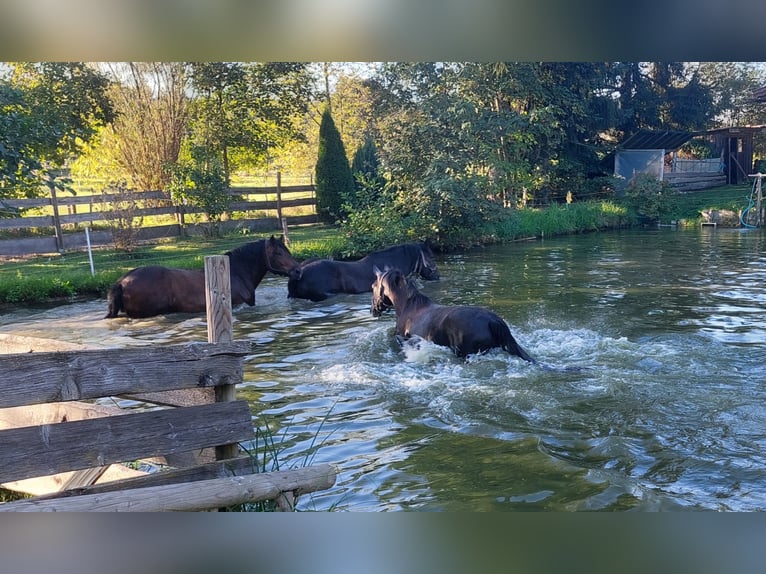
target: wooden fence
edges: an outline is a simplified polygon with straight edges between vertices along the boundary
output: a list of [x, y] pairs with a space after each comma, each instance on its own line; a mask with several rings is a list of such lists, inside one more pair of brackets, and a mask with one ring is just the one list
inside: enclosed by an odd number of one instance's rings
[[[49, 235], [26, 238], [0, 240], [0, 256], [15, 256], [52, 253], [84, 248], [89, 243], [94, 246], [110, 244], [114, 241], [110, 230], [93, 230], [95, 222], [107, 226], [116, 220], [114, 206], [125, 198], [113, 192], [86, 196], [60, 196], [52, 188], [47, 198], [3, 200], [0, 204], [0, 210], [7, 212], [41, 209], [51, 213], [43, 215], [24, 215], [20, 217], [0, 217], [0, 230], [27, 229], [42, 230]], [[280, 230], [286, 217], [292, 225], [317, 222], [316, 212], [315, 185], [281, 186], [281, 177], [278, 173], [276, 187], [233, 187], [229, 189], [230, 200], [226, 220], [221, 225], [224, 231], [230, 228], [247, 228], [253, 231]], [[132, 193], [136, 206], [131, 215], [137, 220], [148, 217], [169, 216], [176, 222], [171, 224], [142, 226], [137, 233], [138, 240], [150, 240], [204, 232], [199, 226], [189, 222], [189, 216], [202, 214], [203, 210], [172, 201], [167, 193], [159, 191], [144, 191]], [[294, 211], [307, 207], [310, 214], [296, 215]], [[272, 216], [253, 216], [255, 212], [273, 212]]]
[[[330, 488], [336, 480], [336, 469], [326, 464], [258, 474], [258, 459], [240, 454], [238, 443], [253, 441], [255, 433], [248, 403], [235, 397], [235, 385], [243, 380], [243, 358], [249, 351], [249, 343], [233, 343], [228, 256], [210, 256], [205, 259], [208, 343], [132, 348], [85, 349], [69, 343], [0, 335], [0, 351], [5, 353], [0, 362], [0, 482], [5, 488], [38, 495], [30, 499], [0, 503], [0, 511], [127, 511], [204, 510], [273, 499], [280, 510], [294, 509], [295, 495]], [[96, 401], [105, 397], [127, 397], [155, 407], [123, 409]], [[121, 464], [149, 458], [168, 467], [150, 474]]]

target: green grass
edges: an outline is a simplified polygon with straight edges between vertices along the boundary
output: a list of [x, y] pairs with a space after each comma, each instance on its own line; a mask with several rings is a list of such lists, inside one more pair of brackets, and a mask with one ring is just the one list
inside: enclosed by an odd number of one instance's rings
[[[118, 252], [109, 248], [93, 250], [95, 276], [91, 275], [88, 254], [82, 251], [50, 256], [3, 262], [0, 266], [0, 304], [29, 304], [60, 300], [64, 298], [95, 298], [104, 297], [110, 285], [126, 272], [136, 267], [153, 264], [182, 268], [203, 268], [205, 256], [219, 254], [250, 241], [268, 237], [268, 233], [253, 235], [233, 234], [218, 238], [198, 237], [182, 238], [149, 245], [140, 245], [133, 253]], [[344, 244], [335, 227], [319, 225], [297, 227], [289, 231], [290, 249], [294, 257], [299, 260], [315, 257], [339, 257]]]
[[709, 209], [728, 210], [738, 212], [747, 206], [751, 190], [751, 183], [742, 185], [729, 185], [706, 190], [687, 192], [679, 195], [677, 218], [695, 223], [701, 219], [701, 211]]

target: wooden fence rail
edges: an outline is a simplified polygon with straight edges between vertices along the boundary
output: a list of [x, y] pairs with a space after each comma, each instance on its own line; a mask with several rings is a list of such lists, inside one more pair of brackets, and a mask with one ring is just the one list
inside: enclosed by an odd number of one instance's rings
[[[10, 336], [0, 336], [0, 349], [8, 353], [0, 361], [0, 483], [4, 488], [39, 495], [35, 498], [0, 504], [0, 511], [66, 510], [71, 511], [117, 511], [200, 510], [274, 499], [281, 509], [293, 509], [296, 495], [332, 487], [337, 473], [329, 464], [278, 473], [258, 473], [258, 462], [253, 456], [240, 454], [239, 443], [252, 444], [255, 435], [249, 403], [236, 399], [235, 385], [243, 380], [243, 359], [250, 351], [250, 342], [233, 342], [228, 256], [207, 256], [205, 260], [208, 343], [132, 348], [83, 349], [73, 344], [52, 342], [47, 350], [28, 351], [30, 343], [38, 349], [47, 347], [24, 337], [15, 343]], [[127, 396], [146, 402], [144, 409], [124, 409], [91, 401]], [[148, 473], [120, 464], [157, 458], [174, 469]]]
[[[115, 219], [114, 205], [125, 199], [117, 193], [104, 193], [99, 195], [63, 196], [22, 199], [0, 200], [0, 211], [8, 213], [18, 210], [23, 214], [19, 217], [0, 217], [0, 230], [46, 229], [50, 231], [50, 236], [0, 240], [0, 256], [7, 256], [52, 253], [85, 247], [86, 239], [83, 231], [64, 232], [62, 226], [87, 227], [92, 228], [95, 223], [110, 225]], [[294, 224], [317, 222], [314, 185], [281, 186], [281, 178], [278, 173], [277, 186], [247, 187], [233, 187], [229, 189], [230, 200], [227, 212], [229, 217], [224, 226], [242, 226], [262, 230], [280, 230], [285, 216]], [[168, 193], [160, 191], [133, 192], [131, 199], [137, 203], [131, 215], [136, 220], [159, 216], [171, 216], [176, 223], [141, 226], [139, 239], [149, 239], [195, 233], [197, 227], [188, 223], [188, 216], [203, 214], [202, 209], [172, 201]], [[91, 233], [91, 245], [103, 245], [112, 242], [111, 231]], [[50, 210], [51, 214], [23, 215], [25, 210]], [[249, 217], [254, 212], [274, 212], [273, 217]], [[307, 207], [308, 214], [297, 215], [294, 210]]]

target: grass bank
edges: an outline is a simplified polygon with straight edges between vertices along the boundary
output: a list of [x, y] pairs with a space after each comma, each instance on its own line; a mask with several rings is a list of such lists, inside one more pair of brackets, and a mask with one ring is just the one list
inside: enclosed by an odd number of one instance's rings
[[[89, 259], [86, 252], [73, 252], [60, 255], [2, 262], [0, 266], [0, 305], [30, 305], [84, 298], [102, 298], [113, 282], [128, 270], [142, 265], [155, 264], [184, 268], [202, 268], [205, 255], [219, 254], [242, 244], [265, 236], [261, 234], [255, 236], [234, 234], [219, 238], [178, 238], [164, 242], [141, 246], [131, 254], [102, 249], [93, 252], [95, 274], [91, 275]], [[498, 243], [522, 238], [559, 235], [625, 227], [636, 224], [637, 220], [626, 208], [613, 201], [576, 203], [540, 209], [515, 210], [508, 218], [480, 229], [470, 243]], [[334, 226], [311, 225], [293, 228], [290, 232], [290, 249], [296, 259], [301, 260], [313, 257], [337, 257], [355, 250]], [[678, 199], [677, 218], [688, 224], [699, 223], [703, 209], [728, 209], [737, 211], [746, 206], [750, 188], [744, 184], [685, 194]]]

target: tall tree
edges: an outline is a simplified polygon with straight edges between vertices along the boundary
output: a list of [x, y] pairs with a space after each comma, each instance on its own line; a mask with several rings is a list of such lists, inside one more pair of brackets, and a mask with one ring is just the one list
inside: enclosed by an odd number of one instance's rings
[[343, 204], [355, 195], [355, 183], [346, 154], [345, 148], [328, 107], [324, 111], [320, 125], [318, 153], [316, 167], [316, 189], [317, 209], [321, 216], [328, 220], [339, 220], [344, 216]]
[[349, 202], [351, 209], [369, 208], [378, 204], [381, 199], [386, 182], [385, 178], [381, 173], [381, 167], [376, 145], [372, 135], [368, 134], [362, 145], [357, 148], [352, 161], [351, 170], [356, 182], [356, 192]]
[[178, 161], [181, 146], [188, 124], [189, 99], [186, 92], [188, 83], [186, 68], [182, 63], [145, 62], [109, 63], [109, 69], [115, 80], [111, 94], [118, 115], [110, 127], [102, 135], [99, 149], [94, 150], [94, 154], [111, 155], [135, 187], [142, 190], [164, 190], [170, 181], [170, 167]]
[[212, 62], [191, 64], [193, 85], [195, 93], [192, 128], [192, 139], [199, 145], [204, 145], [219, 156], [227, 181], [237, 168], [264, 164], [271, 149], [291, 138], [298, 138], [302, 135], [295, 130], [294, 115], [305, 112], [313, 93], [313, 85], [304, 63], [243, 63]]
[[35, 182], [52, 170], [60, 168], [79, 153], [83, 145], [94, 137], [99, 127], [113, 118], [113, 107], [107, 96], [108, 78], [81, 62], [10, 63], [11, 72], [0, 90], [0, 123], [4, 124], [3, 144], [0, 154], [0, 180], [3, 186], [3, 194], [11, 194], [11, 185], [18, 191], [20, 185], [30, 194], [35, 187]]

